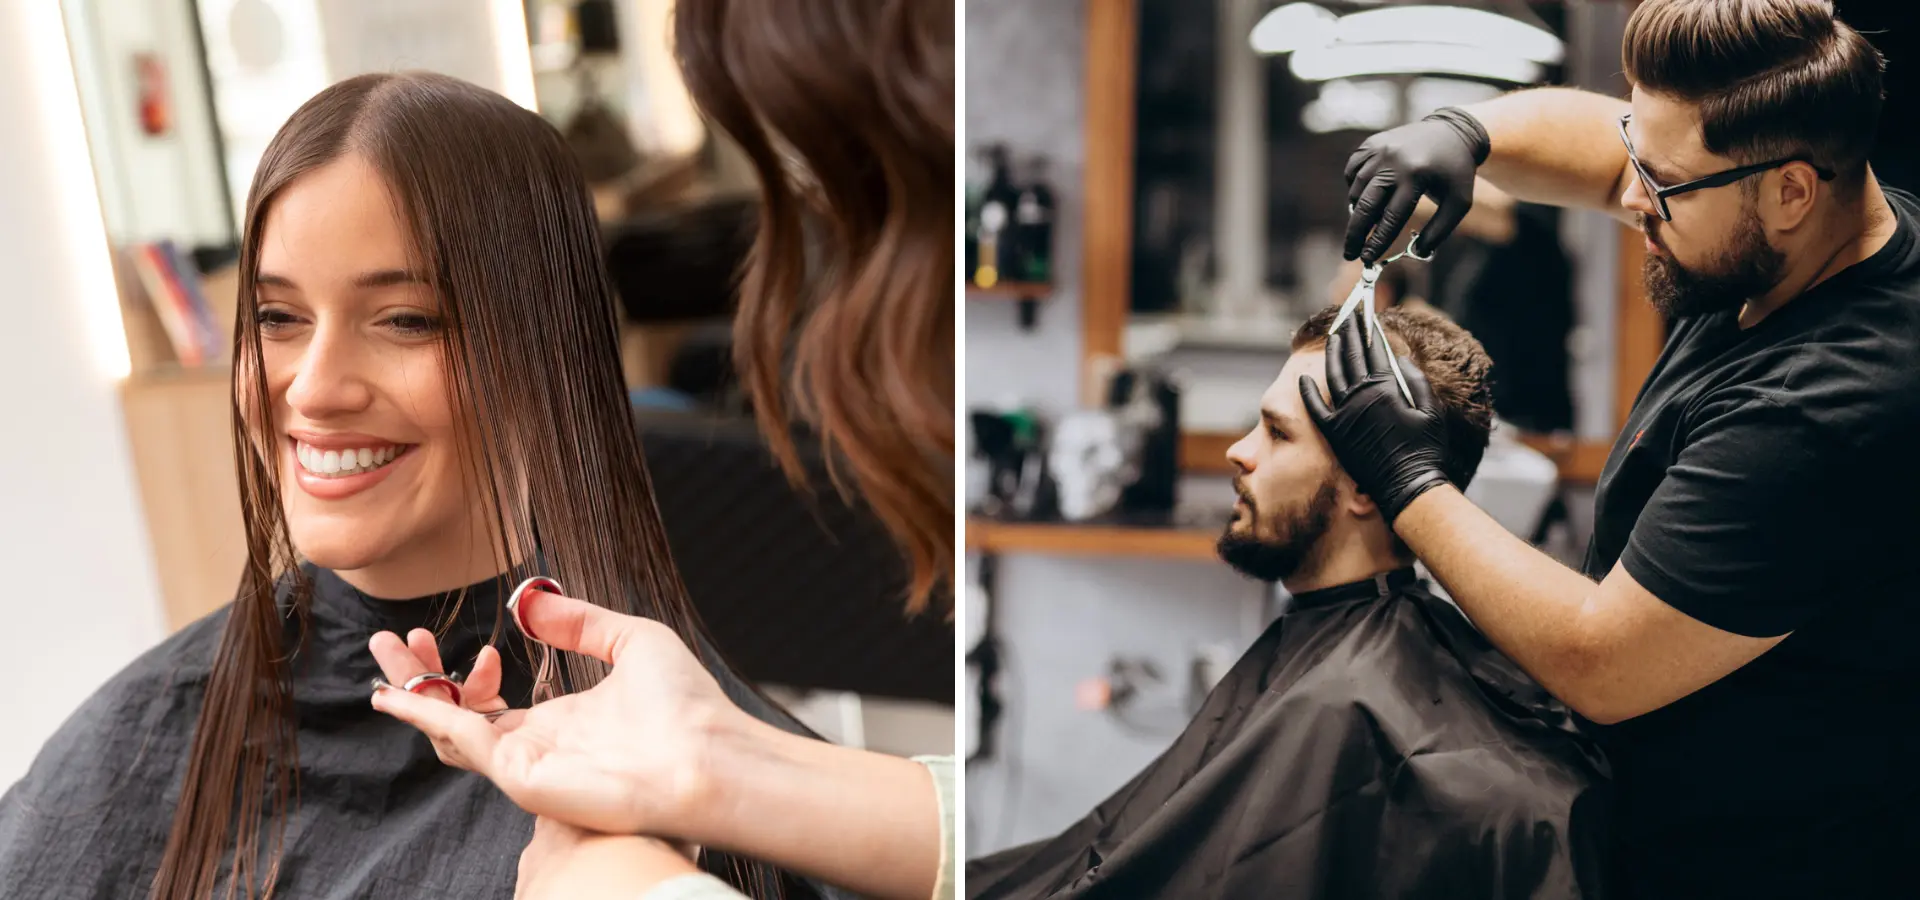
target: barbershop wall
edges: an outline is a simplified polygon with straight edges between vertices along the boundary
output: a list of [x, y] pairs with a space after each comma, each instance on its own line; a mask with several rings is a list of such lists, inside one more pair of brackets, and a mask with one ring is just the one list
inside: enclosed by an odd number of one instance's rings
[[0, 270], [6, 324], [0, 326], [0, 385], [7, 397], [0, 439], [7, 444], [7, 464], [0, 468], [0, 559], [9, 593], [5, 626], [0, 628], [0, 699], [6, 706], [7, 727], [0, 729], [0, 792], [24, 774], [40, 745], [88, 693], [163, 635], [157, 586], [128, 455], [112, 365], [102, 346], [124, 345], [116, 323], [96, 318], [117, 303], [96, 203], [75, 202], [95, 195], [58, 5], [50, 3], [0, 3], [0, 120], [13, 132], [37, 139], [0, 141]]
[[[1006, 660], [998, 690], [1006, 705], [993, 755], [968, 767], [968, 853], [975, 856], [1054, 833], [1090, 809], [1162, 751], [1187, 717], [1174, 698], [1183, 697], [1191, 657], [1203, 645], [1220, 644], [1236, 657], [1251, 641], [1249, 615], [1257, 615], [1263, 589], [1216, 564], [1011, 555], [1001, 557], [995, 574], [994, 613]], [[975, 301], [966, 306], [967, 396], [973, 405], [1024, 401], [1052, 414], [1076, 403], [1081, 328], [1079, 310], [1085, 20], [1083, 0], [967, 0], [967, 140], [975, 146], [1004, 142], [1019, 156], [1044, 153], [1058, 194], [1056, 294], [1041, 305], [1035, 329], [1021, 332], [1012, 303]], [[1173, 687], [1168, 693], [1141, 697], [1139, 723], [1125, 724], [1075, 706], [1075, 690], [1084, 679], [1103, 675], [1114, 655], [1150, 659]], [[1215, 479], [1199, 489], [1225, 490], [1223, 479]]]

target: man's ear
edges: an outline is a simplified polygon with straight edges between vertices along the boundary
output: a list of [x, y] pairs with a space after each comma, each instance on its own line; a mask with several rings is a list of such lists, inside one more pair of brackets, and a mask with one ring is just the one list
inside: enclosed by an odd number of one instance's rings
[[1342, 498], [1341, 507], [1349, 515], [1357, 519], [1365, 519], [1380, 515], [1378, 504], [1368, 495], [1360, 491], [1355, 481], [1343, 471], [1338, 474], [1338, 489]]
[[1793, 162], [1767, 174], [1772, 176], [1762, 183], [1762, 201], [1759, 205], [1759, 213], [1765, 225], [1776, 231], [1790, 231], [1810, 220], [1818, 193], [1819, 177], [1811, 165], [1804, 162]]

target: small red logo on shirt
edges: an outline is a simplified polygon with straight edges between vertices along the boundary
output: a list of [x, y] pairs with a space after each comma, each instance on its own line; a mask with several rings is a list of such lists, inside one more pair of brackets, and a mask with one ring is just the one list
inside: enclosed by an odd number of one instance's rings
[[1642, 436], [1644, 435], [1645, 429], [1641, 428], [1635, 435], [1630, 445], [1630, 449], [1637, 446]]

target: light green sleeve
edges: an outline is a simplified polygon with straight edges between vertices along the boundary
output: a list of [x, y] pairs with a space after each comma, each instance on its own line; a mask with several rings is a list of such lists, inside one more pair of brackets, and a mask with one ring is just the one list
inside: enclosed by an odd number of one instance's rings
[[956, 825], [956, 788], [954, 770], [954, 756], [921, 756], [913, 759], [927, 767], [933, 779], [938, 799], [940, 822], [940, 865], [932, 900], [954, 900], [958, 852], [958, 831]]
[[642, 896], [641, 900], [740, 900], [745, 896], [714, 876], [704, 873], [698, 873], [678, 876], [657, 885]]
[[[922, 756], [913, 759], [927, 768], [932, 776], [938, 800], [940, 820], [940, 864], [932, 900], [953, 900], [956, 877], [957, 843], [954, 761], [953, 756]], [[642, 896], [641, 900], [738, 900], [744, 896], [713, 876], [701, 873], [680, 876], [661, 883]]]

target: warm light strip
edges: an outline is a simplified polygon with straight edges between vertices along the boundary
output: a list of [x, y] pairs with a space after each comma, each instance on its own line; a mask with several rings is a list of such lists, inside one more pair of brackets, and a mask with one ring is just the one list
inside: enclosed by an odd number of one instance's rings
[[519, 105], [530, 110], [538, 110], [529, 36], [523, 0], [489, 0], [497, 58], [500, 74], [501, 93]]
[[25, 123], [16, 132], [41, 136], [51, 147], [50, 159], [55, 167], [53, 191], [60, 199], [57, 226], [65, 228], [69, 275], [80, 290], [77, 300], [84, 305], [90, 346], [102, 374], [115, 383], [129, 376], [131, 367], [111, 253], [100, 202], [61, 5], [55, 2], [21, 3], [17, 9], [24, 22], [42, 121]]

